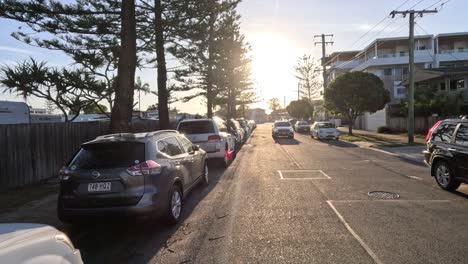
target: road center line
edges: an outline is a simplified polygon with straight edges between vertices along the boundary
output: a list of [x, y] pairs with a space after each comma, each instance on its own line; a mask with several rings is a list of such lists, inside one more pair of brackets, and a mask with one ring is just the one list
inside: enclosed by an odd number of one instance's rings
[[383, 263], [367, 244], [362, 240], [359, 236], [351, 227], [346, 221], [344, 218], [338, 211], [332, 203], [331, 201], [327, 201], [327, 203], [335, 213], [338, 217], [341, 222], [343, 223], [346, 228], [351, 234], [360, 244], [374, 261], [375, 263], [379, 264], [383, 264]]

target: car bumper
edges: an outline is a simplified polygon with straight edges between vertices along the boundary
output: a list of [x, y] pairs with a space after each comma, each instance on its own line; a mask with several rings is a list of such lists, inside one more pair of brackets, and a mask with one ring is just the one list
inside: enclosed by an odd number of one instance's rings
[[[149, 192], [144, 194], [140, 200], [136, 205], [124, 206], [95, 207], [64, 207], [62, 202], [58, 205], [62, 207], [58, 209], [61, 217], [67, 220], [72, 220], [76, 219], [81, 220], [89, 220], [101, 217], [114, 216], [128, 217], [145, 216], [158, 216], [162, 214], [167, 206], [168, 202], [160, 192]], [[60, 196], [59, 199], [63, 199]]]
[[310, 128], [308, 127], [300, 127], [295, 130], [298, 132], [309, 132], [310, 130]]
[[431, 165], [430, 159], [431, 157], [431, 153], [429, 151], [425, 150], [421, 153], [423, 153], [424, 159], [424, 163], [428, 166], [430, 167]]
[[318, 137], [320, 139], [334, 139], [339, 138], [339, 134], [319, 134]]
[[294, 136], [294, 132], [283, 132], [285, 133], [281, 132], [281, 133], [278, 132], [276, 133], [271, 134], [275, 137], [289, 137]]

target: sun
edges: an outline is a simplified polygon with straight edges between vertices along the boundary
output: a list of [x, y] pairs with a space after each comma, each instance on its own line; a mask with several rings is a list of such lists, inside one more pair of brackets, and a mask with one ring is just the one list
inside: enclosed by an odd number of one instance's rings
[[286, 36], [274, 33], [261, 33], [253, 35], [249, 40], [252, 48], [252, 71], [253, 77], [258, 84], [265, 101], [274, 97], [281, 98], [282, 102], [285, 95], [289, 99], [294, 92], [297, 82], [293, 74], [293, 68], [300, 54], [299, 50], [294, 43], [289, 40]]

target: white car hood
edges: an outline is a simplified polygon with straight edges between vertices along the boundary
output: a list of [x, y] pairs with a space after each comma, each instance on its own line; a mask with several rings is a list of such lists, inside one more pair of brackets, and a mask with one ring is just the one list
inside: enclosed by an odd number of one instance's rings
[[21, 242], [37, 235], [44, 236], [48, 234], [53, 236], [59, 232], [53, 227], [47, 225], [37, 224], [27, 224], [9, 223], [7, 224], [0, 224], [0, 248], [6, 247]]

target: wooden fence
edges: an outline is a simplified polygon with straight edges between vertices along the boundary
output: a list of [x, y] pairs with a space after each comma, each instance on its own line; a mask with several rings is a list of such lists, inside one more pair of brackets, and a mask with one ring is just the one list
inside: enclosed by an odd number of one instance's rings
[[[54, 123], [32, 124], [10, 125], [0, 125], [0, 190], [38, 183], [53, 177], [57, 176], [59, 170], [71, 157], [78, 149], [81, 143], [91, 140], [100, 135], [109, 134], [109, 123], [105, 122], [87, 122], [85, 123]], [[157, 130], [159, 126], [157, 121], [149, 120], [140, 120], [132, 124], [132, 132], [145, 132]]]
[[[439, 120], [440, 120], [440, 117], [436, 117], [431, 116], [427, 117], [415, 117], [415, 132], [425, 134], [428, 130], [430, 128]], [[388, 126], [393, 130], [397, 132], [406, 132], [407, 130], [407, 118], [403, 117], [390, 117], [388, 120]]]

